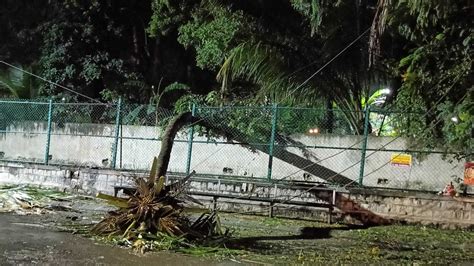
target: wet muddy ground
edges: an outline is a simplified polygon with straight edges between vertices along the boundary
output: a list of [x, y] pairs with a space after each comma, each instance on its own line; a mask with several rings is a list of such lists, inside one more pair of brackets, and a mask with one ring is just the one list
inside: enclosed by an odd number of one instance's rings
[[[88, 197], [77, 196], [48, 203], [48, 210], [26, 212], [22, 215], [0, 213], [0, 265], [31, 265], [35, 264], [66, 265], [235, 265], [250, 265], [273, 264], [285, 265], [346, 264], [461, 264], [470, 265], [474, 264], [474, 231], [445, 230], [421, 226], [397, 225], [363, 228], [357, 228], [344, 225], [331, 225], [311, 221], [293, 220], [234, 214], [220, 213], [220, 219], [223, 226], [231, 231], [233, 235], [220, 246], [187, 248], [171, 251], [154, 251], [141, 254], [93, 237], [87, 233], [89, 226], [99, 221], [111, 207], [96, 199]], [[191, 210], [188, 215], [195, 217], [199, 214]]]
[[143, 255], [131, 251], [131, 250], [98, 243], [92, 240], [79, 235], [58, 231], [46, 224], [37, 216], [21, 216], [9, 214], [0, 214], [0, 265], [157, 265], [157, 260], [162, 265], [215, 265], [219, 264], [204, 258], [193, 257], [181, 254], [166, 252], [156, 252]]

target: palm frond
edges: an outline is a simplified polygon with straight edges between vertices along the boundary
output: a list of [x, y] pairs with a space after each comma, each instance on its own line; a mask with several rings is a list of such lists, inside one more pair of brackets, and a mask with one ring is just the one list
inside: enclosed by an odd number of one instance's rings
[[[182, 203], [189, 202], [201, 204], [200, 202], [184, 193], [186, 186], [194, 172], [181, 180], [165, 187], [165, 177], [162, 176], [157, 180], [155, 176], [157, 161], [155, 157], [149, 179], [139, 178], [135, 179], [136, 192], [131, 195], [128, 199], [124, 199], [98, 193], [98, 197], [106, 200], [120, 208], [119, 210], [110, 212], [108, 216], [101, 221], [92, 228], [92, 232], [99, 234], [116, 235], [133, 241], [136, 248], [141, 247], [146, 243], [147, 239], [154, 240], [164, 234], [174, 237], [184, 237], [189, 240], [196, 239], [203, 239], [211, 236], [215, 236], [217, 232], [221, 232], [215, 227], [219, 224], [216, 220], [217, 214], [203, 215], [197, 222], [191, 223], [187, 217], [182, 215], [184, 207]], [[139, 243], [136, 241], [143, 241]]]
[[154, 157], [152, 164], [148, 181], [151, 183], [154, 183], [156, 179], [158, 163], [158, 161], [157, 157]]
[[323, 5], [326, 3], [322, 0], [290, 0], [291, 4], [294, 9], [304, 16], [308, 20], [311, 27], [311, 36], [313, 36], [319, 29], [321, 25], [324, 11]]
[[284, 56], [280, 54], [278, 50], [269, 45], [264, 44], [260, 42], [254, 43], [246, 42], [239, 45], [233, 49], [228, 57], [222, 65], [217, 75], [217, 79], [221, 84], [221, 92], [223, 95], [231, 90], [232, 81], [237, 80], [245, 80], [253, 83], [260, 87], [255, 96], [258, 101], [270, 96], [275, 101], [275, 97], [287, 94], [292, 94], [296, 97], [304, 92], [306, 98], [312, 89], [308, 86], [297, 87], [299, 84], [295, 83], [288, 74], [284, 65]]

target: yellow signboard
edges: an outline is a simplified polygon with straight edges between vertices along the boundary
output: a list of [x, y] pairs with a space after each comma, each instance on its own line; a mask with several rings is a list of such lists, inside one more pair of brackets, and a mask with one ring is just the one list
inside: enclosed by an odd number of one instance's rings
[[392, 166], [403, 166], [410, 167], [412, 164], [412, 156], [409, 154], [404, 154], [396, 153], [398, 154], [393, 154], [392, 153], [390, 162]]

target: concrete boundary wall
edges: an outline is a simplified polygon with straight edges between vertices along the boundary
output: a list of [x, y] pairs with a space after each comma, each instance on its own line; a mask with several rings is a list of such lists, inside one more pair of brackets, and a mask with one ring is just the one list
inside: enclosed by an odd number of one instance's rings
[[[352, 188], [351, 190], [337, 191], [335, 204], [336, 220], [352, 223], [367, 224], [389, 224], [395, 222], [418, 223], [453, 228], [474, 228], [474, 197], [458, 197], [454, 198], [427, 193]], [[133, 177], [144, 176], [146, 172], [135, 172], [108, 170], [103, 169], [75, 168], [30, 164], [0, 163], [0, 184], [23, 184], [50, 187], [65, 191], [77, 193], [94, 194], [98, 192], [113, 194], [113, 186], [131, 184]], [[217, 192], [229, 195], [242, 196], [273, 197], [281, 199], [293, 198], [297, 194], [299, 196], [293, 200], [308, 202], [331, 202], [333, 196], [330, 190], [315, 190], [303, 193], [310, 185], [290, 185], [286, 184], [278, 185], [262, 181], [239, 179], [203, 177], [193, 177], [189, 191], [206, 192]], [[294, 206], [280, 205], [274, 209], [273, 214], [278, 216], [327, 220], [327, 212], [321, 209], [302, 206]], [[251, 202], [243, 199], [219, 199], [218, 208], [224, 211], [248, 212], [265, 214], [268, 204]], [[207, 207], [211, 207], [210, 198], [200, 197]], [[170, 181], [180, 177], [170, 175]]]
[[[393, 188], [405, 188], [438, 191], [456, 177], [462, 177], [464, 171], [462, 162], [443, 160], [442, 154], [426, 154], [412, 153], [413, 158], [411, 167], [396, 166], [389, 163], [396, 150], [404, 150], [410, 146], [406, 138], [398, 138], [369, 136], [367, 148], [372, 149], [367, 151], [364, 170], [364, 185]], [[63, 165], [80, 165], [90, 167], [110, 167], [113, 154], [115, 124], [80, 124], [68, 123], [62, 124], [52, 123], [52, 128], [49, 153], [51, 157], [50, 162]], [[267, 177], [269, 155], [263, 152], [253, 151], [239, 145], [223, 144], [227, 139], [211, 139], [195, 134], [191, 157], [191, 168], [201, 174], [222, 175], [232, 171], [232, 175], [254, 177]], [[360, 174], [361, 146], [361, 136], [347, 135], [342, 136], [321, 134], [313, 136], [301, 134], [291, 136], [292, 141], [302, 147], [326, 147], [324, 148], [309, 148], [287, 147], [283, 149], [296, 156], [292, 160], [304, 161], [303, 165], [320, 162], [321, 166], [336, 172], [343, 172], [344, 176], [352, 180], [357, 180]], [[28, 121], [10, 125], [7, 129], [8, 133], [0, 133], [0, 159], [4, 160], [40, 163], [44, 161], [47, 137], [45, 122]], [[156, 127], [144, 126], [123, 125], [118, 144], [116, 167], [126, 169], [150, 169], [151, 159], [158, 154], [161, 143], [157, 139], [160, 133]], [[295, 162], [284, 161], [273, 157], [272, 179], [286, 178], [292, 180], [321, 181], [317, 173], [308, 173], [295, 166]], [[176, 137], [168, 170], [176, 172], [185, 172], [188, 158], [188, 137], [186, 132], [182, 132]], [[341, 152], [346, 147], [353, 148]], [[213, 140], [221, 143], [214, 144]]]

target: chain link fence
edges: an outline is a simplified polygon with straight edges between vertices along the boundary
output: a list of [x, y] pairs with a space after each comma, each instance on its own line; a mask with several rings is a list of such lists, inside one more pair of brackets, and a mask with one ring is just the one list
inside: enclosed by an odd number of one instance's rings
[[195, 126], [190, 139], [192, 145], [190, 169], [192, 169], [199, 173], [210, 175], [216, 175], [237, 176], [259, 178], [266, 178], [269, 173], [269, 155], [271, 147], [273, 111], [271, 107], [194, 107], [194, 115], [203, 120], [204, 123], [213, 126], [209, 127]]
[[[192, 113], [199, 120], [180, 130], [175, 138], [168, 171], [184, 174], [194, 170], [200, 175], [221, 177], [266, 179], [272, 182], [317, 182], [341, 186], [362, 185], [368, 186], [439, 191], [448, 183], [457, 178], [462, 178], [463, 162], [449, 160], [450, 155], [440, 151], [420, 149], [419, 144], [401, 136], [408, 133], [416, 134], [417, 125], [424, 122], [423, 114], [388, 112], [367, 109], [363, 111], [346, 111], [337, 109], [297, 108], [274, 106], [260, 107], [218, 107], [192, 106]], [[163, 131], [175, 114], [171, 111], [151, 105], [123, 104], [119, 101], [114, 104], [69, 103], [13, 101], [0, 101], [0, 160], [90, 167], [141, 170], [149, 170], [153, 156], [159, 155]]]
[[115, 134], [118, 130], [115, 126], [116, 114], [117, 105], [86, 104], [76, 103], [52, 103], [51, 108], [51, 121], [49, 151], [49, 163], [67, 165], [79, 165], [91, 167], [110, 167], [113, 153]]
[[[149, 105], [127, 104], [129, 105], [123, 105], [120, 111], [119, 132], [117, 148], [116, 167], [127, 169], [150, 169], [153, 157], [158, 155], [160, 150], [162, 129], [164, 129], [174, 114], [168, 110]], [[184, 133], [180, 132], [177, 137], [182, 137]], [[181, 142], [184, 140], [176, 139], [176, 142]], [[170, 165], [170, 170], [175, 166]], [[176, 156], [172, 157], [173, 161]]]
[[7, 158], [13, 160], [27, 162], [44, 162], [48, 159], [45, 157], [48, 138], [48, 118], [49, 104], [46, 102], [32, 103], [24, 101], [9, 101], [0, 103], [0, 159]]

